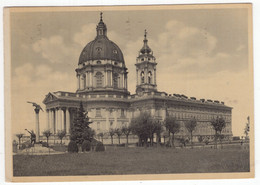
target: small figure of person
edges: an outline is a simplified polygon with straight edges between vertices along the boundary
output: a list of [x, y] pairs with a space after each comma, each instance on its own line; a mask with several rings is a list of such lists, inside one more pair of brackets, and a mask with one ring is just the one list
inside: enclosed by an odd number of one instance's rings
[[30, 133], [31, 136], [30, 137], [32, 146], [34, 146], [34, 145], [36, 141], [36, 135], [33, 130], [31, 131], [30, 131], [26, 129], [25, 130]]

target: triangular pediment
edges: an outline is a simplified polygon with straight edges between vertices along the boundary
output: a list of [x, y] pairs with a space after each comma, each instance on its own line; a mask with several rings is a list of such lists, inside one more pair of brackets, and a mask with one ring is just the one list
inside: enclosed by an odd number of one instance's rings
[[43, 101], [44, 104], [46, 104], [50, 102], [58, 99], [54, 94], [50, 92], [51, 93], [48, 93]]

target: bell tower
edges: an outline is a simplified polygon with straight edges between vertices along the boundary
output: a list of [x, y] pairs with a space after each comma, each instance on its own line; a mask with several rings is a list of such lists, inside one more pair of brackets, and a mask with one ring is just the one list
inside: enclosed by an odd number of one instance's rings
[[147, 32], [145, 29], [143, 44], [143, 46], [139, 52], [138, 56], [136, 60], [136, 93], [138, 94], [144, 92], [152, 92], [157, 91], [156, 78], [156, 68], [157, 62], [156, 64], [156, 59], [153, 55], [153, 53], [149, 46], [148, 47]]

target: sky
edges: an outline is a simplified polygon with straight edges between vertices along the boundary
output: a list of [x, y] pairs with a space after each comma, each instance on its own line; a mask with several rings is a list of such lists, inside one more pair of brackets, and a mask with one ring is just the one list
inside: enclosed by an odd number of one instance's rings
[[[148, 30], [148, 44], [153, 51], [157, 61], [157, 83], [159, 91], [164, 91], [170, 94], [176, 93], [201, 98], [224, 101], [227, 106], [233, 107], [232, 114], [233, 135], [242, 135], [247, 116], [253, 117], [253, 86], [251, 66], [248, 49], [248, 14], [247, 9], [185, 9], [163, 10], [153, 10], [103, 11], [103, 19], [107, 26], [109, 39], [116, 43], [121, 49], [124, 55], [125, 62], [129, 72], [128, 77], [128, 89], [131, 93], [135, 92], [136, 78], [135, 67], [136, 57], [143, 44], [144, 29]], [[94, 39], [96, 34], [95, 28], [99, 20], [99, 11], [76, 11], [55, 12], [17, 12], [11, 13], [10, 21], [11, 47], [11, 95], [12, 117], [12, 133], [25, 133], [24, 129], [35, 129], [35, 117], [33, 107], [25, 101], [37, 102], [44, 108], [43, 99], [48, 92], [61, 91], [75, 92], [77, 86], [75, 69], [76, 69], [80, 53], [86, 44]], [[40, 112], [40, 130], [44, 130], [46, 126], [46, 112]]]

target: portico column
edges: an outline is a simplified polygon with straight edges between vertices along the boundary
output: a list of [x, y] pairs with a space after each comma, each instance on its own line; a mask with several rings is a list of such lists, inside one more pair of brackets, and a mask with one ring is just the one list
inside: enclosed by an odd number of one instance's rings
[[59, 108], [57, 108], [55, 112], [56, 114], [55, 113], [56, 121], [56, 134], [59, 129], [60, 131], [59, 120]]
[[62, 117], [61, 108], [59, 108], [58, 111], [58, 118], [59, 116], [58, 120], [59, 130], [62, 130]]
[[51, 109], [51, 130], [54, 135], [55, 131], [55, 117], [54, 113], [55, 113], [53, 109]]
[[70, 132], [70, 115], [69, 108], [66, 108], [65, 112], [66, 120], [66, 133], [69, 134]]
[[66, 129], [64, 127], [64, 112], [61, 108], [60, 110], [61, 120], [61, 130], [62, 130]]
[[46, 109], [46, 114], [47, 118], [46, 116], [47, 121], [46, 119], [47, 123], [47, 128], [49, 131], [50, 127], [50, 120], [49, 109]]

